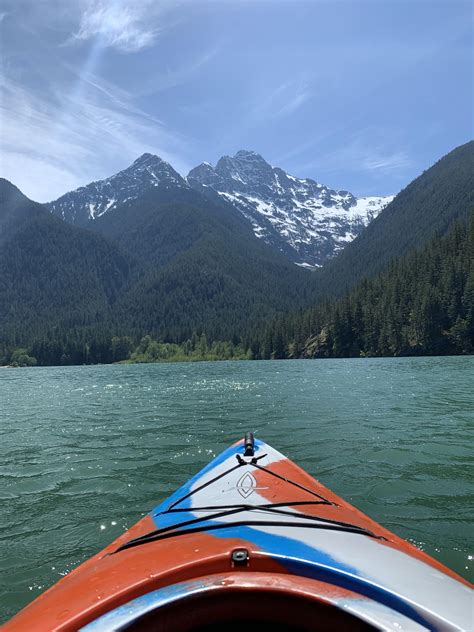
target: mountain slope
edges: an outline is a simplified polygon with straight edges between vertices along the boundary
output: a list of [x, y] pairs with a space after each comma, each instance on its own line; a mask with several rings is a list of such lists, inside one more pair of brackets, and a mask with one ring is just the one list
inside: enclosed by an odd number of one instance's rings
[[[194, 333], [205, 332], [209, 340], [237, 340], [256, 324], [289, 310], [296, 304], [309, 304], [304, 298], [305, 289], [296, 289], [293, 278], [287, 269], [279, 270], [269, 263], [257, 270], [238, 253], [211, 238], [206, 238], [162, 268], [154, 269], [124, 295], [114, 309], [113, 320], [117, 330], [137, 336], [147, 332], [159, 339], [179, 343], [191, 338]], [[285, 276], [276, 282], [277, 272], [282, 272]]]
[[128, 168], [104, 180], [94, 182], [86, 186], [65, 194], [56, 200], [45, 205], [52, 213], [73, 224], [81, 226], [88, 226], [92, 221], [128, 201], [136, 199], [144, 193], [158, 186], [163, 189], [170, 187], [187, 186], [185, 180], [166, 162], [157, 156], [150, 154], [143, 154]]
[[[432, 235], [445, 233], [456, 220], [464, 221], [474, 207], [473, 185], [474, 142], [455, 149], [409, 185], [344, 251], [320, 270], [311, 273], [294, 265], [274, 247], [255, 237], [251, 222], [211, 186], [198, 184], [193, 189], [160, 160], [146, 154], [130, 168], [146, 180], [139, 187], [130, 171], [113, 182], [114, 193], [130, 188], [105, 211], [87, 215], [90, 201], [81, 190], [72, 193], [68, 216], [71, 222], [84, 220], [90, 231], [71, 225], [27, 198], [9, 182], [0, 179], [0, 304], [5, 307], [0, 312], [1, 343], [14, 346], [54, 341], [55, 349], [46, 354], [50, 363], [61, 361], [61, 350], [78, 342], [78, 361], [109, 361], [112, 335], [133, 336], [136, 340], [148, 333], [161, 340], [182, 342], [204, 331], [211, 340], [251, 340], [252, 332], [276, 316], [309, 307], [324, 298], [340, 295], [363, 279], [386, 270], [392, 260], [424, 246]], [[296, 348], [302, 347], [301, 331], [316, 332], [321, 308], [285, 319], [286, 327], [269, 328], [269, 337], [261, 341], [255, 355], [285, 357], [284, 341], [295, 340]], [[334, 322], [335, 331], [358, 330], [359, 308], [364, 302], [362, 289], [354, 313], [344, 306]], [[443, 287], [463, 283], [467, 274], [459, 261], [448, 266]], [[449, 318], [457, 314], [463, 321], [468, 317], [460, 308], [466, 303], [465, 292], [450, 298]], [[418, 311], [430, 318], [439, 303], [428, 297]], [[252, 185], [257, 191], [261, 179], [256, 170], [249, 169], [242, 187], [254, 178]], [[393, 288], [394, 295], [402, 297], [404, 272]], [[110, 183], [102, 189], [106, 200], [112, 192]], [[370, 300], [379, 300], [373, 291], [365, 308], [370, 316]], [[454, 332], [452, 321], [442, 321], [442, 326]], [[364, 352], [373, 353], [373, 347], [359, 347]], [[429, 279], [437, 279], [432, 265]], [[389, 303], [382, 302], [381, 315]], [[409, 259], [417, 268], [419, 259]], [[428, 352], [439, 347], [423, 347]], [[411, 311], [402, 315], [411, 319]]]
[[222, 203], [215, 204], [197, 191], [178, 187], [173, 189], [149, 191], [136, 200], [128, 202], [93, 222], [94, 229], [113, 239], [124, 249], [139, 259], [143, 268], [140, 277], [114, 308], [113, 319], [117, 329], [138, 334], [150, 333], [157, 337], [179, 341], [204, 330], [211, 339], [231, 338], [240, 335], [255, 322], [298, 306], [309, 305], [315, 298], [314, 276], [296, 267], [280, 254], [255, 238], [246, 220]]
[[[113, 212], [105, 214], [89, 224], [90, 229], [112, 239], [147, 264], [162, 265], [190, 247], [201, 237], [213, 231], [226, 229], [225, 239], [231, 241], [233, 236], [252, 242], [253, 248], [258, 252], [262, 251], [262, 245], [254, 237], [246, 221], [232, 209], [221, 203], [214, 203], [189, 187], [174, 186], [166, 187], [159, 187], [147, 190], [137, 198], [118, 205]], [[268, 253], [269, 249], [266, 246], [263, 250]]]
[[187, 179], [190, 184], [210, 197], [216, 199], [216, 195], [235, 206], [252, 225], [255, 235], [283, 253], [294, 262], [307, 267], [320, 266], [335, 255], [350, 241], [360, 234], [367, 224], [391, 201], [392, 197], [370, 197], [357, 199], [347, 191], [336, 191], [310, 179], [299, 179], [276, 167], [269, 165], [259, 154], [249, 151], [238, 151], [234, 157], [225, 156], [219, 160], [215, 168], [208, 163], [203, 163], [189, 172]]
[[0, 180], [0, 305], [0, 327], [2, 342], [9, 341], [16, 344], [23, 344], [53, 328], [68, 328], [94, 325], [107, 317], [109, 308], [124, 287], [130, 275], [132, 264], [130, 258], [102, 237], [71, 226], [53, 216], [41, 205], [31, 201], [9, 182]]
[[43, 215], [45, 210], [41, 205], [31, 201], [15, 186], [6, 179], [0, 178], [0, 245], [20, 229], [25, 222], [39, 215]]
[[371, 277], [384, 270], [392, 260], [403, 256], [411, 251], [424, 246], [436, 234], [443, 235], [456, 220], [465, 221], [474, 207], [474, 140], [455, 149], [442, 158], [399, 193], [395, 198], [366, 229], [360, 236], [351, 243], [332, 261], [321, 271], [319, 277], [322, 295], [340, 295], [364, 277]]

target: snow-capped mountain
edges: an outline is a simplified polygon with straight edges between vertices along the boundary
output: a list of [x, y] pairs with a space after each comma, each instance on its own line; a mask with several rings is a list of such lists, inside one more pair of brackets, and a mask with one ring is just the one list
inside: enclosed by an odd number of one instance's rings
[[336, 191], [311, 179], [300, 179], [288, 174], [280, 168], [271, 166], [258, 153], [240, 150], [233, 157], [223, 156], [214, 167], [208, 163], [203, 163], [190, 171], [187, 179], [190, 185], [205, 191], [212, 191], [234, 206], [251, 222], [255, 235], [277, 248], [297, 264], [307, 267], [320, 266], [356, 237], [379, 212], [392, 200], [394, 196], [357, 198], [348, 191]]
[[94, 220], [125, 202], [136, 199], [146, 191], [155, 187], [173, 187], [180, 186], [187, 187], [186, 181], [175, 171], [171, 165], [155, 155], [145, 153], [135, 161], [127, 168], [104, 180], [93, 182], [72, 192], [67, 193], [56, 200], [46, 205], [52, 213], [59, 216], [70, 223], [83, 226]]
[[358, 235], [364, 228], [393, 198], [389, 197], [356, 197], [347, 191], [336, 191], [311, 179], [299, 179], [267, 163], [259, 154], [249, 151], [239, 151], [232, 157], [226, 156], [220, 159], [215, 168], [206, 162], [191, 170], [186, 179], [176, 172], [172, 166], [155, 155], [145, 153], [125, 169], [106, 179], [94, 182], [62, 196], [46, 205], [51, 212], [72, 224], [84, 227], [123, 204], [137, 199], [146, 192], [154, 189], [185, 190], [188, 197], [197, 195], [196, 190], [214, 200], [225, 202], [243, 215], [250, 223], [256, 236], [286, 255], [292, 262], [307, 267], [321, 266]]

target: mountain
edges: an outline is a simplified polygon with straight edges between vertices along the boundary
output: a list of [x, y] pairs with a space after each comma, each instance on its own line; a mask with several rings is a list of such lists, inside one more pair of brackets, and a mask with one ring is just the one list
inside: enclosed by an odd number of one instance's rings
[[470, 141], [450, 152], [408, 185], [395, 198], [362, 233], [320, 271], [319, 277], [321, 296], [341, 295], [365, 277], [371, 277], [385, 270], [393, 260], [403, 257], [411, 251], [424, 247], [428, 241], [436, 235], [444, 235], [456, 221], [466, 221], [474, 207], [474, 141]]
[[90, 222], [115, 209], [128, 201], [136, 199], [144, 193], [158, 186], [163, 189], [170, 187], [187, 187], [186, 182], [173, 168], [170, 164], [155, 155], [145, 153], [135, 161], [129, 167], [110, 177], [103, 180], [94, 182], [62, 196], [56, 200], [47, 204], [46, 207], [54, 214], [72, 224], [80, 226], [88, 226]]
[[1, 342], [9, 341], [17, 345], [26, 343], [52, 329], [56, 329], [56, 336], [60, 330], [95, 325], [107, 317], [109, 309], [125, 286], [134, 267], [131, 259], [103, 237], [72, 226], [51, 215], [43, 206], [30, 200], [8, 181], [0, 179], [0, 306], [0, 322]]
[[192, 170], [185, 180], [166, 162], [153, 154], [144, 154], [126, 169], [107, 179], [95, 182], [68, 193], [46, 205], [51, 212], [74, 225], [96, 229], [95, 223], [105, 217], [109, 218], [123, 205], [129, 205], [148, 192], [159, 191], [163, 199], [173, 203], [184, 196], [187, 203], [191, 202], [196, 191], [210, 200], [214, 206], [237, 212], [252, 228], [254, 235], [299, 265], [310, 268], [319, 266], [335, 255], [350, 241], [355, 238], [392, 198], [388, 197], [376, 197], [356, 198], [348, 191], [335, 191], [310, 179], [299, 179], [287, 174], [281, 169], [272, 167], [260, 156], [254, 152], [240, 151], [232, 158], [223, 156], [214, 168], [206, 162]]
[[223, 156], [213, 168], [209, 163], [203, 163], [190, 171], [187, 178], [189, 184], [215, 199], [216, 195], [235, 206], [251, 224], [256, 236], [280, 251], [297, 264], [307, 267], [318, 267], [334, 256], [359, 234], [381, 210], [391, 201], [393, 197], [369, 197], [357, 198], [348, 191], [336, 191], [311, 179], [300, 179], [288, 174], [282, 169], [270, 165], [257, 152], [240, 150], [233, 157]]

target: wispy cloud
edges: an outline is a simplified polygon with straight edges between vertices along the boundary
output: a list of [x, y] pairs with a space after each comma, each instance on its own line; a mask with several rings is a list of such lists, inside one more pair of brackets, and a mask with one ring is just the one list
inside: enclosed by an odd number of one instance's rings
[[276, 111], [275, 115], [276, 117], [285, 116], [293, 113], [297, 110], [311, 97], [311, 93], [307, 90], [294, 94], [280, 109]]
[[216, 58], [220, 50], [219, 43], [197, 55], [193, 58], [173, 68], [167, 67], [155, 69], [143, 83], [143, 85], [136, 93], [137, 96], [141, 97], [159, 93], [184, 84], [188, 81], [194, 79], [199, 71]]
[[342, 137], [343, 143], [341, 145], [341, 137], [337, 139], [339, 146], [328, 152], [319, 152], [317, 159], [298, 165], [300, 173], [307, 173], [319, 169], [326, 173], [339, 173], [343, 170], [348, 171], [370, 173], [374, 175], [386, 175], [401, 172], [414, 164], [406, 149], [401, 149], [404, 144], [397, 130], [378, 128], [371, 126]]
[[264, 119], [277, 119], [292, 114], [306, 103], [312, 97], [312, 93], [307, 82], [303, 82], [298, 80], [290, 80], [279, 85], [266, 93], [264, 97], [259, 96], [250, 111], [252, 118], [257, 121]]
[[[81, 0], [71, 4], [56, 0], [45, 0], [43, 14], [39, 15], [39, 3], [32, 5], [33, 17], [26, 10], [27, 0], [6, 0], [14, 13], [13, 28], [22, 29], [37, 26], [32, 32], [28, 54], [16, 53], [13, 43], [2, 59], [2, 80], [0, 84], [0, 176], [10, 179], [30, 197], [41, 202], [50, 201], [69, 190], [107, 176], [125, 167], [143, 152], [155, 153], [171, 163], [178, 171], [187, 172], [190, 166], [181, 158], [189, 153], [190, 141], [163, 121], [158, 108], [140, 107], [144, 100], [137, 93], [150, 74], [150, 66], [146, 65], [144, 71], [145, 81], [136, 81], [133, 91], [104, 79], [100, 73], [106, 60], [117, 66], [118, 53], [137, 52], [154, 44], [160, 33], [174, 27], [184, 14], [174, 12], [183, 0]], [[173, 78], [173, 82], [184, 80], [215, 54], [209, 51], [187, 63], [189, 70], [182, 76]], [[27, 25], [19, 21], [21, 7], [25, 12]], [[35, 51], [38, 62], [32, 62], [31, 50]]]
[[75, 40], [87, 40], [95, 38], [99, 40], [100, 44], [105, 47], [111, 47], [126, 52], [136, 52], [150, 46], [154, 43], [162, 28], [157, 21], [159, 14], [170, 6], [170, 2], [157, 2], [155, 0], [103, 0], [89, 0], [81, 18], [79, 29], [74, 35]]
[[[410, 143], [401, 130], [385, 127], [369, 126], [352, 132], [346, 129], [339, 129], [325, 137], [321, 136], [317, 151], [315, 151], [313, 141], [299, 147], [309, 159], [291, 160], [292, 156], [285, 158], [291, 162], [287, 168], [301, 177], [309, 177], [336, 188], [348, 188], [357, 195], [382, 194], [392, 194], [404, 183], [408, 181], [416, 165], [412, 153]], [[278, 164], [287, 164], [285, 160], [279, 160]], [[340, 178], [344, 173], [344, 179]]]
[[402, 169], [411, 165], [411, 161], [405, 152], [388, 153], [380, 148], [375, 148], [374, 155], [372, 156], [367, 156], [362, 162], [362, 166], [369, 171], [380, 171], [386, 173], [393, 171]]
[[0, 118], [2, 129], [0, 137], [1, 175], [11, 180], [33, 199], [44, 202], [52, 199], [71, 189], [108, 175], [126, 166], [139, 155], [146, 151], [158, 154], [184, 172], [188, 168], [178, 157], [183, 154], [184, 139], [171, 132], [160, 122], [134, 106], [123, 91], [116, 95], [111, 85], [102, 86], [98, 78], [94, 77], [84, 90], [71, 96], [53, 85], [40, 94], [20, 85], [12, 78], [4, 78], [0, 95]]
[[[158, 125], [162, 126], [163, 122], [156, 117], [140, 109], [133, 105], [132, 96], [126, 91], [97, 76], [90, 70], [78, 69], [70, 64], [62, 64], [72, 75], [76, 77], [77, 85], [77, 90], [72, 94], [66, 95], [61, 98], [68, 98], [72, 103], [78, 94], [84, 94], [88, 88], [97, 92], [97, 95], [107, 100], [112, 105], [126, 111], [130, 114], [136, 115]], [[137, 96], [135, 91], [133, 97]]]

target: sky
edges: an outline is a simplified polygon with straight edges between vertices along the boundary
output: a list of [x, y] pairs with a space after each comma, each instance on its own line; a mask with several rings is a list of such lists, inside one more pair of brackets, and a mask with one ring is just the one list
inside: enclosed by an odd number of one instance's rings
[[146, 151], [160, 155], [184, 175], [204, 160], [213, 164], [223, 155], [232, 155], [240, 149], [256, 150], [269, 162], [292, 174], [360, 195], [394, 195], [451, 149], [473, 138], [473, 3], [469, 0], [69, 0], [0, 0], [0, 176], [9, 179], [31, 198], [46, 203], [61, 194], [121, 170]]

